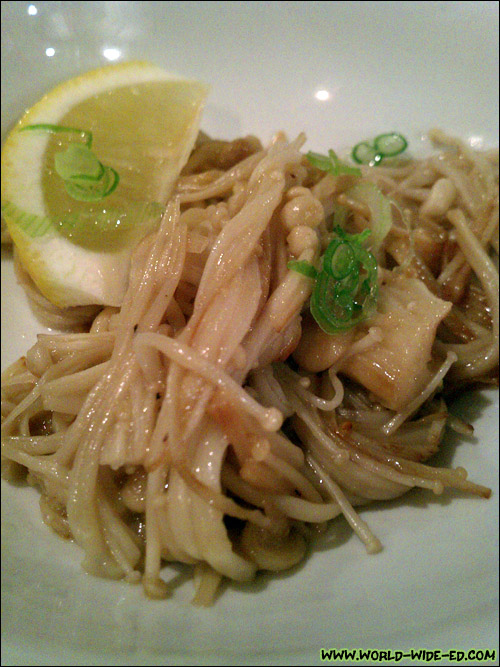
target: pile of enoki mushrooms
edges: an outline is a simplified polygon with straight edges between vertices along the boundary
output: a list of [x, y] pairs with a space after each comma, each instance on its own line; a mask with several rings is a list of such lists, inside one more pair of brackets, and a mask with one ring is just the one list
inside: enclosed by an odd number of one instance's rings
[[[447, 426], [469, 435], [473, 428], [448, 412], [445, 400], [452, 393], [478, 383], [498, 384], [498, 273], [493, 256], [498, 254], [498, 151], [476, 151], [436, 130], [430, 135], [440, 150], [424, 160], [399, 158], [360, 168], [360, 174], [326, 172], [313, 165], [302, 150], [304, 135], [291, 142], [279, 133], [266, 149], [253, 136], [226, 143], [201, 135], [168, 203], [158, 229], [139, 244], [132, 259], [128, 289], [121, 307], [73, 308], [63, 312], [49, 306], [20, 266], [18, 273], [33, 302], [65, 333], [47, 333], [2, 375], [2, 451], [4, 476], [23, 477], [40, 489], [42, 518], [60, 535], [73, 538], [85, 552], [84, 567], [93, 574], [143, 582], [147, 596], [165, 597], [171, 590], [160, 571], [168, 560], [193, 565], [197, 604], [210, 604], [223, 577], [249, 582], [259, 570], [279, 571], [303, 560], [309, 543], [338, 515], [343, 515], [371, 554], [381, 545], [354, 507], [397, 497], [418, 486], [440, 494], [448, 487], [488, 498], [490, 490], [467, 480], [466, 470], [439, 468], [425, 463], [439, 448]], [[376, 306], [371, 314], [333, 333], [322, 328], [309, 309], [322, 259], [339, 225], [352, 247], [363, 242], [376, 264]]]

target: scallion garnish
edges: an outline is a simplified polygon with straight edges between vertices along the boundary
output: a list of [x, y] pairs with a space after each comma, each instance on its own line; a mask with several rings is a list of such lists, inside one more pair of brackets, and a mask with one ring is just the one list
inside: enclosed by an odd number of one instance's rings
[[391, 202], [374, 183], [362, 179], [346, 192], [347, 196], [355, 201], [363, 204], [370, 210], [370, 222], [372, 235], [370, 241], [370, 248], [376, 254], [392, 226]]
[[334, 236], [326, 250], [323, 259], [323, 266], [311, 296], [310, 309], [313, 316], [321, 328], [327, 333], [332, 334], [349, 329], [371, 316], [375, 310], [378, 295], [377, 266], [375, 258], [362, 244], [371, 231], [366, 229], [362, 234], [350, 235], [337, 226]]
[[50, 124], [36, 124], [23, 127], [20, 131], [41, 131], [53, 134], [58, 133], [66, 133], [80, 136], [84, 143], [72, 143], [63, 151], [58, 152], [54, 158], [55, 170], [64, 182], [67, 193], [76, 200], [89, 202], [103, 199], [115, 190], [119, 182], [119, 175], [113, 168], [105, 166], [101, 163], [91, 149], [93, 137], [90, 131]]
[[[104, 172], [104, 168], [102, 164], [88, 146], [83, 144], [75, 143], [69, 145], [65, 151], [58, 152], [54, 158], [55, 169], [58, 174], [63, 180], [78, 179], [98, 181], [102, 178]], [[78, 170], [75, 174], [75, 165], [78, 165]]]
[[321, 170], [332, 174], [336, 176], [343, 174], [361, 176], [361, 172], [359, 168], [350, 166], [340, 160], [334, 151], [330, 149], [327, 156], [325, 155], [309, 151], [306, 156], [313, 166], [315, 166]]
[[80, 201], [98, 201], [104, 198], [113, 192], [119, 184], [119, 175], [112, 167], [103, 167], [103, 175], [98, 182], [93, 182], [87, 177], [79, 175], [64, 181], [66, 191], [74, 199]]
[[87, 146], [90, 148], [92, 144], [93, 138], [92, 132], [75, 128], [51, 124], [47, 124], [35, 124], [22, 127], [19, 131], [37, 131], [35, 130], [46, 132], [52, 134], [65, 133], [74, 134], [78, 134]]
[[292, 270], [313, 279], [317, 277], [318, 273], [316, 268], [310, 263], [305, 261], [292, 260], [288, 262], [287, 267]]
[[377, 136], [374, 141], [374, 146], [378, 153], [385, 157], [393, 157], [398, 155], [406, 149], [408, 145], [407, 141], [400, 133], [390, 132], [392, 133], [387, 133]]
[[352, 152], [352, 158], [356, 163], [361, 164], [373, 166], [381, 161], [383, 156], [379, 154], [373, 145], [366, 141], [364, 141], [357, 144], [354, 148]]
[[370, 234], [370, 229], [356, 235], [351, 235], [336, 226], [333, 237], [323, 256], [321, 270], [317, 270], [308, 262], [294, 261], [288, 262], [288, 268], [307, 276], [315, 280], [310, 300], [310, 312], [323, 331], [329, 334], [334, 334], [350, 329], [369, 317], [375, 312], [378, 294], [377, 263], [373, 255], [362, 244]]
[[394, 157], [402, 153], [408, 146], [407, 140], [401, 134], [394, 132], [389, 132], [377, 136], [372, 143], [365, 141], [359, 143], [352, 149], [352, 158], [357, 163], [371, 166], [375, 166], [381, 162], [385, 158]]

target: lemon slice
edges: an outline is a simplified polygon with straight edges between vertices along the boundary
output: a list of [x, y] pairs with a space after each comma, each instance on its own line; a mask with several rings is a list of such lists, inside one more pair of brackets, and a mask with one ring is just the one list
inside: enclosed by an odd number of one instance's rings
[[157, 225], [176, 180], [194, 145], [208, 88], [202, 83], [177, 77], [150, 63], [137, 61], [103, 67], [72, 79], [56, 87], [25, 113], [6, 139], [1, 156], [2, 212], [22, 263], [43, 295], [58, 307], [95, 304], [120, 306], [127, 284], [131, 252], [141, 238]]

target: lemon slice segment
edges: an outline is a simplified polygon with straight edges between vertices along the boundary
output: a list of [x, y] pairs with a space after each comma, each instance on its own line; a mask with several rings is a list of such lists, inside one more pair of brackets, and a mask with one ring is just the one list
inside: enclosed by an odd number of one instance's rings
[[[191, 151], [196, 138], [208, 88], [202, 83], [177, 77], [150, 63], [137, 61], [108, 66], [83, 74], [56, 87], [25, 113], [7, 138], [2, 151], [2, 212], [22, 263], [44, 296], [59, 307], [91, 304], [120, 305], [126, 288], [131, 252], [138, 242], [158, 223], [174, 184]], [[82, 172], [72, 180], [71, 159], [82, 160]], [[91, 187], [92, 197], [84, 196]]]

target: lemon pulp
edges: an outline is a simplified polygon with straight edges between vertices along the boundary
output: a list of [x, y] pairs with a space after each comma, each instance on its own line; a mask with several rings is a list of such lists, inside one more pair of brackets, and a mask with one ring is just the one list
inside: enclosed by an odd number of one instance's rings
[[[185, 147], [183, 139], [189, 132], [193, 119], [185, 110], [190, 107], [196, 108], [205, 97], [205, 88], [200, 84], [197, 90], [183, 81], [149, 82], [113, 89], [94, 95], [78, 104], [59, 120], [59, 125], [91, 131], [93, 137], [92, 150], [102, 163], [115, 169], [119, 176], [119, 185], [112, 194], [97, 202], [84, 202], [75, 200], [65, 191], [64, 184], [54, 168], [55, 155], [66, 148], [68, 143], [75, 140], [74, 135], [51, 134], [43, 160], [42, 185], [46, 214], [57, 223], [59, 232], [79, 245], [112, 251], [136, 241], [155, 224], [168, 196], [177, 174], [165, 167], [180, 162]], [[164, 110], [165, 95], [169, 100], [168, 115]]]
[[[60, 84], [27, 111], [6, 139], [2, 152], [2, 211], [22, 263], [44, 296], [55, 305], [62, 307], [91, 304], [120, 305], [127, 286], [130, 257], [134, 247], [157, 223], [164, 209], [174, 183], [194, 144], [208, 88], [200, 82], [182, 79], [146, 62], [129, 62], [102, 67]], [[67, 178], [57, 174], [56, 163], [64, 165], [65, 152], [72, 143], [86, 141], [80, 132], [59, 131], [64, 126], [92, 133], [92, 152], [98, 164], [119, 175], [116, 188], [104, 190], [106, 196], [94, 201], [81, 201], [71, 196]], [[57, 129], [49, 134], [48, 128]]]

